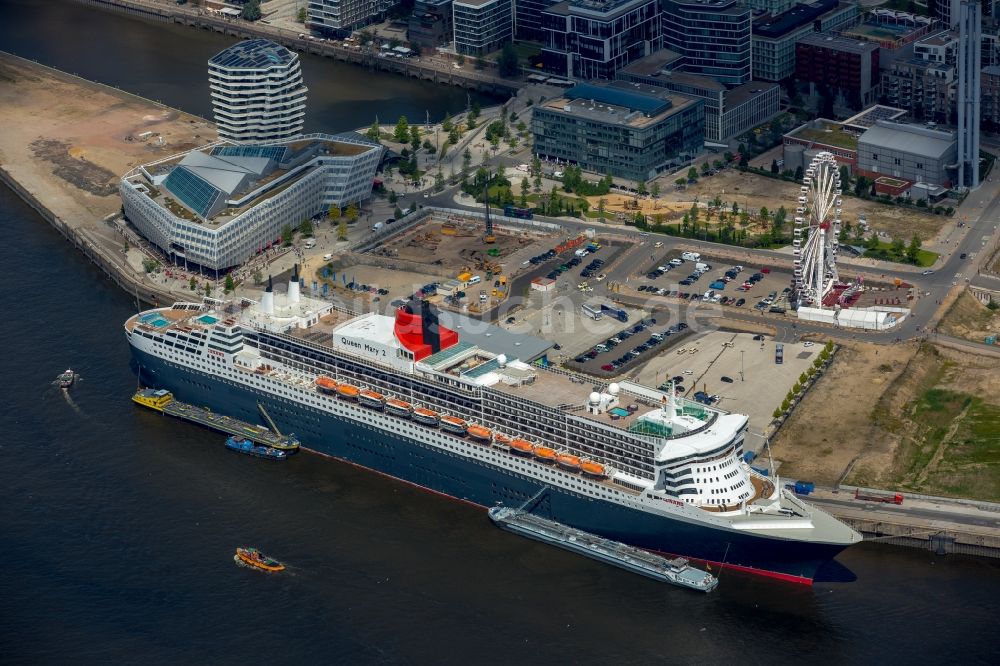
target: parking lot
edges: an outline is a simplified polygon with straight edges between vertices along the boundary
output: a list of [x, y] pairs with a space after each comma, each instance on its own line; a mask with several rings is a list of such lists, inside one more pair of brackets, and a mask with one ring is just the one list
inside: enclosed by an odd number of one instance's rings
[[766, 266], [738, 265], [726, 260], [703, 255], [697, 260], [683, 260], [681, 251], [674, 250], [645, 266], [636, 289], [640, 293], [678, 298], [682, 300], [706, 300], [726, 306], [782, 312], [788, 309], [787, 298], [791, 278], [790, 274], [773, 270]]
[[[688, 338], [669, 352], [657, 356], [642, 368], [637, 379], [641, 383], [656, 387], [675, 377], [681, 378], [684, 395], [692, 398], [697, 391], [718, 397], [717, 406], [728, 411], [749, 414], [751, 432], [760, 434], [771, 421], [773, 413], [803, 372], [807, 370], [822, 348], [821, 344], [805, 343], [783, 343], [783, 364], [775, 363], [775, 343], [771, 337], [724, 331], [714, 331]], [[761, 443], [760, 438], [748, 437], [746, 447], [757, 450]]]

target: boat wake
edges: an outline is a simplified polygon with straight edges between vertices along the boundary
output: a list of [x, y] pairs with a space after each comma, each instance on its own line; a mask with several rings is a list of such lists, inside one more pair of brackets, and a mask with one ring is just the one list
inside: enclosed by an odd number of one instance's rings
[[76, 403], [73, 399], [68, 390], [62, 388], [62, 393], [65, 400], [68, 405], [80, 416], [84, 418], [90, 418], [83, 411]]

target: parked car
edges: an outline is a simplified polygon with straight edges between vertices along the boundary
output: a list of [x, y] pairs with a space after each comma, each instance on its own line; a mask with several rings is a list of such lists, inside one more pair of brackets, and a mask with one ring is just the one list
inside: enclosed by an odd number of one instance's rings
[[730, 377], [726, 376], [722, 376], [720, 380], [726, 383], [732, 383], [735, 381]]
[[614, 365], [609, 363], [610, 364], [605, 364], [601, 366], [601, 369], [605, 371], [612, 371], [616, 368], [615, 367]]

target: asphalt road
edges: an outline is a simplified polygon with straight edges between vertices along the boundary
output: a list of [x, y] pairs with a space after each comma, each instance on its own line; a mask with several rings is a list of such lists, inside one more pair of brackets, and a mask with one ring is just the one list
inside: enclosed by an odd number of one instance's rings
[[[849, 508], [871, 514], [872, 518], [883, 518], [887, 520], [906, 518], [915, 518], [980, 527], [995, 528], [1000, 527], [1000, 517], [992, 520], [988, 518], [951, 511], [937, 511], [930, 509], [909, 507], [905, 505], [900, 506], [889, 504], [875, 503], [852, 499], [833, 499], [810, 496], [808, 501], [821, 507], [828, 506]], [[866, 509], [870, 504], [875, 509]]]

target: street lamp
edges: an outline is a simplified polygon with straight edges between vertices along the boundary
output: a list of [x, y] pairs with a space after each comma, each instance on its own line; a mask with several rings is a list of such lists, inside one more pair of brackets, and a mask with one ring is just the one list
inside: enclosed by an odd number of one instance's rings
[[745, 350], [741, 350], [740, 352], [741, 356], [741, 360], [740, 371], [741, 382], [744, 381], [744, 354]]

